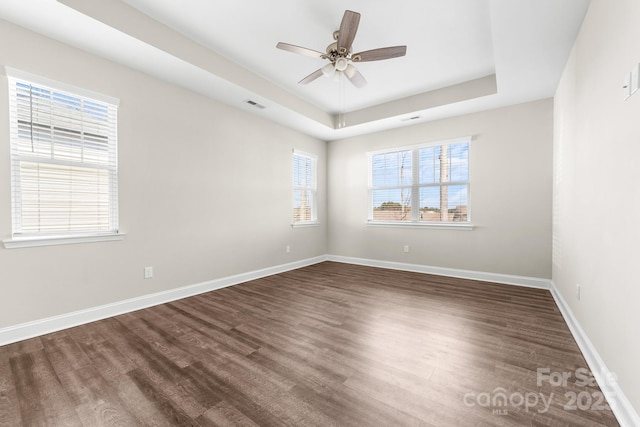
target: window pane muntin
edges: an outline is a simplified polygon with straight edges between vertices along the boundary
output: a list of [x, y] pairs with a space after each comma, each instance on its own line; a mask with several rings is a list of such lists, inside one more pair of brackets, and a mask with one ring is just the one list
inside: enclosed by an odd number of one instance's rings
[[[14, 235], [31, 235], [114, 232], [118, 232], [117, 197], [117, 100], [99, 101], [41, 85], [24, 81], [9, 75], [11, 110], [12, 188]], [[29, 161], [41, 169], [40, 174], [28, 173]], [[64, 167], [54, 173], [52, 168], [57, 165]], [[14, 75], [22, 75], [19, 71], [13, 70]], [[34, 225], [37, 217], [38, 225]]]
[[304, 222], [313, 220], [312, 200], [312, 193], [305, 189], [294, 189], [294, 212], [293, 214], [294, 218], [294, 222]]
[[[469, 171], [468, 156], [468, 142], [463, 143], [445, 144], [438, 146], [429, 146], [418, 149], [420, 170], [419, 177], [419, 184], [425, 184], [452, 182], [463, 182], [469, 180], [468, 169]], [[444, 176], [445, 180], [441, 175], [441, 164], [440, 157], [444, 151], [445, 156], [447, 172]]]
[[293, 223], [313, 223], [317, 221], [317, 198], [316, 200], [317, 161], [316, 157], [312, 155], [308, 155], [294, 150], [293, 159]]
[[[380, 193], [376, 191], [382, 188], [393, 189], [401, 186], [381, 187], [376, 187], [374, 163], [374, 158], [381, 158], [386, 154], [392, 154], [402, 151], [411, 151], [415, 157], [413, 166], [416, 170], [412, 176], [416, 183], [408, 182], [411, 193], [410, 197], [405, 197], [407, 211], [414, 210], [412, 217], [411, 222], [469, 222], [468, 192], [469, 184], [469, 138], [462, 139], [438, 142], [386, 151], [379, 151], [369, 154], [370, 158], [369, 173], [370, 184], [369, 195], [370, 205], [369, 220], [385, 222], [390, 220], [379, 213], [382, 201]], [[446, 211], [440, 219], [440, 188], [444, 188], [443, 195], [448, 195], [451, 191], [451, 196], [442, 199], [447, 205]], [[445, 167], [441, 177], [441, 156], [443, 146], [445, 150], [443, 162]], [[383, 172], [378, 172], [378, 176], [384, 176]], [[404, 220], [394, 222], [406, 222]]]
[[18, 140], [17, 149], [19, 155], [34, 156], [58, 160], [75, 162], [82, 164], [108, 165], [115, 153], [108, 136], [84, 132], [80, 132], [58, 127], [51, 128], [50, 126], [36, 123], [26, 123], [22, 120], [18, 124]]
[[373, 207], [372, 219], [380, 221], [411, 221], [411, 187], [401, 187], [397, 188], [372, 189]]
[[110, 224], [109, 211], [110, 175], [108, 170], [89, 168], [82, 168], [42, 163], [20, 162], [21, 202], [22, 233], [49, 233], [57, 231], [109, 231]]
[[468, 219], [468, 185], [448, 185], [448, 196], [449, 204], [448, 202], [449, 221], [454, 222], [466, 222]]
[[463, 143], [453, 144], [449, 145], [449, 182], [463, 182], [469, 180], [469, 146], [468, 142]]
[[440, 174], [439, 159], [441, 147], [439, 146], [432, 146], [428, 147], [425, 147], [418, 150], [419, 162], [419, 181], [421, 184], [436, 183], [440, 182]]
[[[113, 115], [110, 111], [110, 106], [106, 104], [57, 91], [17, 82], [16, 87], [18, 94], [18, 134], [20, 152], [52, 157], [60, 160], [73, 161], [84, 163], [88, 161], [105, 164], [109, 161], [108, 152], [111, 125], [109, 119]], [[95, 149], [86, 159], [84, 152], [86, 148]], [[97, 140], [102, 140], [103, 148], [96, 144]]]
[[409, 150], [398, 151], [385, 153], [374, 154], [371, 159], [372, 175], [372, 183], [374, 188], [379, 187], [391, 187], [396, 186], [411, 185], [412, 177], [412, 152]]
[[300, 155], [294, 155], [293, 164], [293, 180], [294, 186], [299, 187], [309, 187], [313, 186], [313, 176], [312, 172], [313, 166], [312, 158]]
[[[466, 222], [468, 219], [468, 185], [464, 184], [462, 185], [422, 186], [419, 188], [420, 198], [420, 221], [429, 222]], [[446, 203], [446, 207], [443, 212], [442, 203]]]

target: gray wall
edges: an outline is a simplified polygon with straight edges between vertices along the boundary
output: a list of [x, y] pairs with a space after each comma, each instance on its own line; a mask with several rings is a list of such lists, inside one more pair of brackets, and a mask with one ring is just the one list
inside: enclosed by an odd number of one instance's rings
[[[418, 264], [422, 265], [542, 278], [551, 278], [552, 131], [553, 107], [551, 98], [535, 102], [356, 137], [330, 143], [328, 152], [329, 232], [329, 252], [334, 255]], [[370, 226], [366, 225], [368, 166], [366, 152], [370, 151], [454, 138], [473, 134], [470, 151], [470, 206], [475, 229], [471, 231]], [[403, 253], [403, 245], [410, 245], [410, 253]]]
[[[119, 185], [121, 230], [127, 235], [124, 241], [15, 249], [0, 248], [0, 328], [73, 311], [326, 254], [326, 143], [121, 66], [0, 21], [0, 64], [119, 98]], [[319, 213], [320, 227], [292, 228], [292, 148], [318, 155]], [[5, 239], [11, 236], [10, 187], [7, 82], [0, 74], [0, 238]], [[154, 279], [143, 280], [144, 266], [154, 266]], [[291, 253], [285, 253], [286, 244], [291, 246]]]
[[[120, 221], [125, 241], [9, 250], [0, 247], [0, 328], [143, 295], [326, 254], [552, 279], [634, 406], [640, 412], [640, 340], [636, 339], [640, 315], [637, 305], [640, 295], [635, 267], [640, 237], [639, 143], [640, 92], [625, 103], [620, 96], [623, 77], [640, 58], [635, 40], [640, 40], [640, 3], [635, 0], [593, 0], [553, 103], [545, 100], [348, 139], [325, 143], [0, 21], [0, 65], [5, 65], [120, 98]], [[473, 134], [471, 157], [471, 207], [475, 231], [367, 227], [367, 151], [446, 139]], [[319, 155], [319, 227], [291, 229], [291, 150], [296, 148]], [[6, 80], [0, 75], [0, 239], [11, 236], [7, 93]], [[142, 280], [143, 266], [154, 265], [155, 278]], [[582, 284], [582, 299], [575, 298], [576, 282]], [[403, 254], [402, 245], [410, 245], [411, 253]], [[249, 211], [234, 208], [249, 203]], [[553, 234], [551, 206], [553, 184]], [[250, 171], [244, 175], [237, 164]]]
[[[640, 59], [638, 44], [640, 37], [640, 3], [636, 0], [593, 0], [563, 75], [555, 97], [553, 266], [553, 281], [610, 370], [619, 377], [619, 383], [636, 410], [640, 413], [640, 344], [638, 329], [640, 322], [638, 274], [637, 270], [640, 236], [640, 169], [637, 164], [640, 157], [640, 91], [624, 102], [622, 94], [623, 78]], [[576, 297], [576, 284], [581, 284], [581, 299]]]

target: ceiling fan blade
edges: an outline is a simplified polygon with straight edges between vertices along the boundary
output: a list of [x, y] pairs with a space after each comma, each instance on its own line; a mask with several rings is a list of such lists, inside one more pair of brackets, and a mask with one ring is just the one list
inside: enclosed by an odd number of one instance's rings
[[361, 62], [383, 60], [398, 57], [405, 56], [407, 47], [405, 46], [395, 46], [391, 47], [380, 48], [361, 52], [352, 55], [351, 57], [352, 61], [357, 62]]
[[349, 10], [345, 10], [338, 34], [337, 45], [339, 53], [348, 53], [350, 50], [358, 28], [360, 19], [360, 14]]
[[323, 73], [322, 68], [315, 71], [298, 82], [300, 84], [307, 84], [313, 81], [322, 76], [323, 76]]
[[290, 44], [281, 42], [276, 45], [277, 48], [287, 51], [307, 56], [317, 58], [324, 59], [325, 55], [324, 53], [310, 49]]
[[349, 64], [345, 70], [344, 73], [354, 86], [361, 88], [365, 86], [367, 82], [363, 75], [358, 71], [356, 67], [351, 64]]

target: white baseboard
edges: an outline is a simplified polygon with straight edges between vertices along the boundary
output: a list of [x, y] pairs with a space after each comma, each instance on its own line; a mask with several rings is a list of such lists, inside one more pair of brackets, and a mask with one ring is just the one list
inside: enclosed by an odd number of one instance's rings
[[0, 329], [0, 345], [4, 345], [68, 328], [153, 306], [249, 281], [319, 263], [327, 260], [327, 256], [320, 256], [303, 260], [204, 282], [166, 291], [150, 294], [113, 303], [20, 324]]
[[423, 265], [357, 258], [332, 255], [328, 255], [328, 260], [337, 262], [367, 266], [397, 270], [430, 274], [476, 280], [505, 284], [545, 289], [550, 289], [550, 280], [546, 279], [523, 276], [501, 274], [467, 270], [447, 268]]
[[337, 262], [408, 271], [479, 280], [548, 289], [550, 281], [543, 279], [445, 268], [365, 259], [330, 255], [325, 255], [317, 257], [222, 278], [156, 293], [50, 317], [3, 328], [0, 329], [0, 345], [4, 345], [53, 332], [141, 309], [245, 282], [299, 268], [329, 260]]
[[583, 329], [573, 314], [571, 309], [553, 282], [551, 282], [550, 290], [555, 301], [582, 353], [593, 375], [605, 396], [615, 415], [618, 421], [622, 427], [636, 427], [640, 426], [640, 416], [636, 411], [616, 381], [615, 376], [607, 367], [605, 363]]
[[614, 379], [608, 377], [609, 370], [552, 281], [547, 279], [420, 265], [332, 255], [325, 255], [204, 282], [188, 286], [152, 294], [25, 323], [0, 329], [0, 346], [68, 328], [191, 296], [284, 272], [327, 261], [430, 274], [545, 289], [550, 291], [572, 334], [584, 356], [595, 378], [612, 408], [620, 424], [624, 427], [640, 426], [640, 417]]

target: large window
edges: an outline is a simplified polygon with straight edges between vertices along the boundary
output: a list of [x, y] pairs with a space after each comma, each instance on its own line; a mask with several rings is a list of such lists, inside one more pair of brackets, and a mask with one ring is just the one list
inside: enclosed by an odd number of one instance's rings
[[369, 221], [373, 223], [409, 223], [420, 224], [465, 223], [470, 222], [469, 199], [469, 138], [465, 138], [403, 148], [369, 153], [369, 198], [370, 202]]
[[316, 195], [317, 189], [316, 180], [317, 157], [313, 155], [294, 150], [293, 155], [293, 225], [306, 225], [317, 224], [317, 199]]
[[94, 94], [87, 96], [87, 92], [13, 70], [8, 70], [10, 109], [10, 129], [13, 238], [43, 238], [114, 234], [118, 233], [117, 172], [117, 100]]

